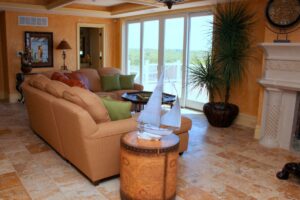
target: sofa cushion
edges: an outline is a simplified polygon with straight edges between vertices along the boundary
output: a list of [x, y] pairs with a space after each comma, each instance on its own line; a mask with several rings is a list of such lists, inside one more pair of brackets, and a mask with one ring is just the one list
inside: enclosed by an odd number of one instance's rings
[[45, 91], [46, 84], [48, 84], [51, 80], [45, 76], [43, 75], [37, 75], [37, 76], [33, 78], [30, 82], [30, 84], [34, 87], [43, 91]]
[[46, 84], [45, 88], [46, 92], [47, 92], [52, 95], [58, 98], [63, 98], [63, 92], [69, 88], [71, 87], [59, 81], [53, 80], [51, 81], [47, 84]]
[[77, 71], [80, 72], [82, 74], [88, 79], [89, 83], [89, 90], [91, 90], [93, 92], [100, 92], [101, 90], [101, 86], [100, 77], [96, 69], [92, 69], [88, 68], [89, 69], [81, 69]]
[[74, 72], [68, 73], [64, 73], [64, 75], [68, 77], [71, 80], [77, 80], [81, 82], [87, 90], [88, 88], [89, 90], [89, 81], [85, 75], [80, 72], [76, 71]]
[[96, 92], [95, 94], [99, 97], [109, 97], [116, 100], [119, 99], [116, 93], [114, 92]]
[[134, 87], [134, 79], [136, 75], [120, 75], [119, 77], [120, 85], [121, 89], [125, 90], [129, 89], [133, 89]]
[[89, 91], [82, 88], [76, 87], [71, 87], [64, 91], [63, 94], [64, 99], [65, 99], [81, 107], [87, 111], [89, 113], [96, 123], [98, 123], [110, 121], [110, 118], [108, 112], [99, 97], [95, 94]]
[[118, 74], [122, 74], [121, 73], [120, 69], [112, 67], [103, 67], [105, 68], [100, 68], [98, 71], [101, 77], [102, 76], [110, 76]]
[[130, 102], [125, 102], [113, 100], [111, 98], [103, 97], [101, 99], [109, 114], [111, 120], [114, 121], [125, 119], [127, 119], [131, 117], [131, 106], [132, 106]]
[[101, 76], [101, 82], [102, 90], [106, 92], [117, 90], [120, 90], [121, 89], [120, 85], [119, 76], [117, 73], [116, 75], [110, 76]]

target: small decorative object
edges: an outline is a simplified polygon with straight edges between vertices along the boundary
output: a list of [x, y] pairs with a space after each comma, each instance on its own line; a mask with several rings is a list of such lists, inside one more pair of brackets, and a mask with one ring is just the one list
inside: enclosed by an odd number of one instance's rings
[[163, 3], [166, 5], [167, 5], [168, 9], [171, 9], [174, 4], [185, 1], [183, 0], [157, 0], [158, 2]]
[[[138, 125], [139, 130], [138, 134], [138, 138], [146, 140], [160, 140], [164, 136], [170, 135], [174, 131], [171, 129], [179, 128], [181, 124], [181, 114], [179, 101], [178, 96], [174, 105], [169, 111], [163, 114], [162, 113], [161, 104], [162, 106], [163, 84], [164, 75], [162, 74], [152, 94], [149, 99], [148, 103], [146, 104], [145, 108], [141, 113], [138, 119], [139, 124]], [[170, 128], [160, 128], [161, 125], [172, 127]]]
[[282, 171], [280, 171], [276, 174], [277, 178], [283, 180], [287, 180], [289, 178], [289, 174], [292, 174], [298, 177], [299, 179], [300, 177], [300, 163], [288, 163], [283, 167]]
[[65, 64], [66, 54], [66, 50], [71, 49], [71, 48], [67, 41], [63, 40], [62, 40], [59, 45], [58, 45], [56, 49], [62, 50], [63, 66], [61, 67], [63, 71], [64, 70], [68, 70], [66, 65]]
[[34, 68], [51, 67], [53, 67], [53, 34], [49, 32], [25, 32], [25, 49], [29, 49], [31, 52], [32, 60], [32, 64], [30, 65]]
[[30, 49], [27, 48], [26, 47], [24, 52], [19, 52], [19, 54], [21, 58], [21, 71], [26, 74], [26, 73], [30, 73], [32, 69], [32, 54]]
[[[291, 30], [291, 29], [297, 25], [299, 23], [300, 19], [300, 1], [298, 0], [269, 0], [266, 10], [266, 17], [268, 21], [272, 27], [268, 28], [273, 32], [277, 34], [277, 39], [273, 41], [276, 42], [290, 42], [288, 39], [288, 34], [296, 30], [297, 29]], [[279, 39], [280, 35], [285, 35], [285, 40]], [[274, 28], [276, 29], [278, 30], [274, 30]]]

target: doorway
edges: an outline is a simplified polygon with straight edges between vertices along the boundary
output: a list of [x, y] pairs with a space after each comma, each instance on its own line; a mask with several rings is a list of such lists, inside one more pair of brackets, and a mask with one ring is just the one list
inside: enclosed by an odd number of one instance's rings
[[79, 34], [78, 41], [78, 66], [79, 69], [84, 68], [92, 68], [96, 69], [101, 68], [104, 66], [104, 29], [103, 25], [84, 25], [80, 24], [82, 25], [78, 25], [78, 36]]

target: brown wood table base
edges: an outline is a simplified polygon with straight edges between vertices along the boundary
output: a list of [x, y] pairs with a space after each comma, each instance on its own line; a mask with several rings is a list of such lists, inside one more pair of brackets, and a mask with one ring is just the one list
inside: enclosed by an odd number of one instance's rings
[[161, 141], [151, 141], [141, 140], [137, 138], [137, 132], [132, 132], [122, 137], [121, 142], [121, 166], [120, 175], [121, 187], [120, 191], [122, 200], [154, 200], [152, 199], [161, 200], [170, 200], [175, 199], [176, 193], [176, 187], [177, 165], [179, 141], [178, 136], [172, 134], [161, 139]]

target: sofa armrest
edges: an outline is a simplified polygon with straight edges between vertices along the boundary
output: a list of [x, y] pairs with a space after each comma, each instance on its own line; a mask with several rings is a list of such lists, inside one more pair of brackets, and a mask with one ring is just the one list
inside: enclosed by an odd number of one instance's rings
[[98, 130], [93, 134], [87, 137], [90, 139], [100, 139], [104, 137], [110, 137], [110, 136], [122, 134], [137, 130], [137, 124], [136, 119], [132, 118], [127, 119], [115, 121], [112, 121], [98, 124]]
[[134, 83], [134, 90], [137, 90], [142, 91], [144, 88], [144, 86], [140, 84]]

